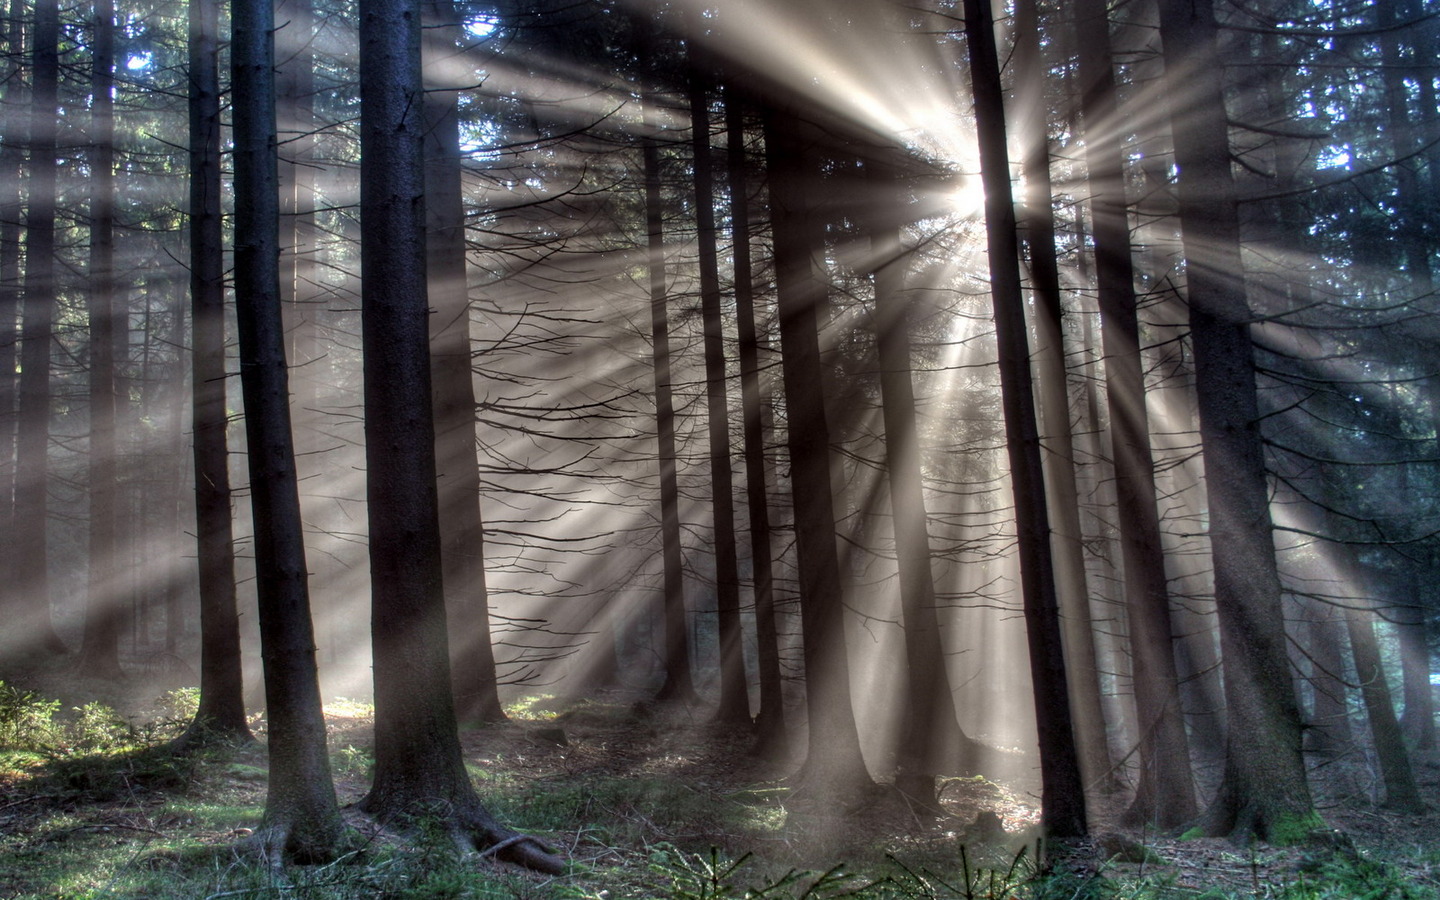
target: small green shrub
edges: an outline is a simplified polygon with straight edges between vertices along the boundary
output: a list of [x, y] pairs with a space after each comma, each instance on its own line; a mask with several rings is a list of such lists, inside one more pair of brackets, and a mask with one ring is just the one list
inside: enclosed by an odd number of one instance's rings
[[26, 691], [0, 681], [0, 748], [38, 752], [50, 749], [59, 738], [60, 728], [54, 720], [60, 706], [59, 701], [45, 699], [30, 691]]

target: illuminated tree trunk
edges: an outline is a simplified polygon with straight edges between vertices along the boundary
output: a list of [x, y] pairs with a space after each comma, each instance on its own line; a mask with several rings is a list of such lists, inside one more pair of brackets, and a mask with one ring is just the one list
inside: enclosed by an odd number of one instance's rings
[[20, 652], [62, 655], [67, 649], [54, 630], [51, 616], [47, 568], [48, 552], [48, 452], [51, 406], [50, 375], [56, 295], [55, 268], [56, 196], [56, 132], [58, 128], [59, 13], [57, 0], [37, 0], [32, 41], [32, 93], [30, 110], [28, 202], [26, 241], [16, 455], [14, 521], [26, 525], [15, 530], [12, 549], [17, 561], [9, 622], [4, 641], [5, 657]]
[[452, 676], [457, 715], [462, 722], [495, 722], [507, 719], [500, 702], [488, 609], [480, 478], [476, 455], [476, 409], [471, 358], [470, 320], [457, 92], [444, 89], [447, 65], [459, 51], [459, 14], [451, 0], [431, 0], [425, 4], [427, 39], [422, 50], [430, 86], [425, 95], [426, 142], [426, 246], [429, 301], [435, 312], [430, 317], [431, 376], [433, 383], [437, 484], [446, 606], [450, 623]]
[[1192, 98], [1189, 107], [1171, 112], [1178, 175], [1178, 194], [1203, 451], [1205, 455], [1209, 526], [1228, 721], [1225, 766], [1221, 786], [1206, 815], [1206, 830], [1213, 834], [1254, 835], [1273, 841], [1294, 840], [1319, 820], [1314, 813], [1301, 752], [1301, 719], [1289, 673], [1260, 428], [1250, 321], [1243, 277], [1236, 198], [1232, 174], [1219, 59], [1215, 50], [1216, 23], [1208, 0], [1160, 0], [1160, 31], [1165, 50], [1165, 75], [1170, 96]]
[[189, 207], [193, 458], [201, 639], [200, 698], [195, 718], [176, 746], [183, 749], [211, 738], [248, 741], [252, 738], [245, 716], [240, 638], [235, 579], [231, 493], [228, 467], [222, 221], [220, 91], [218, 65], [218, 12], [216, 0], [190, 0], [188, 7], [189, 35]]
[[296, 444], [304, 450], [315, 450], [309, 411], [316, 409], [318, 377], [311, 366], [318, 355], [317, 316], [319, 297], [315, 209], [316, 193], [315, 126], [315, 14], [312, 0], [277, 0], [277, 15], [284, 25], [276, 32], [278, 123], [282, 147], [278, 170], [281, 192], [282, 260], [282, 293], [286, 302], [289, 353], [292, 371], [292, 406], [296, 414]]
[[1096, 0], [1079, 0], [1076, 5], [1083, 132], [1092, 218], [1110, 428], [1136, 708], [1139, 732], [1140, 779], [1127, 818], [1165, 828], [1179, 827], [1195, 817], [1197, 806], [1181, 704], [1147, 414], [1122, 153], [1106, 5]]
[[644, 176], [653, 365], [659, 466], [663, 579], [664, 662], [665, 678], [656, 699], [691, 703], [695, 697], [692, 677], [685, 600], [678, 493], [671, 366], [666, 306], [667, 296], [659, 150], [656, 138], [648, 132], [653, 127], [647, 114], [642, 145]]
[[360, 8], [362, 326], [375, 704], [375, 763], [373, 784], [360, 806], [376, 818], [406, 822], [433, 815], [462, 844], [497, 848], [499, 857], [548, 872], [559, 873], [563, 864], [542, 845], [501, 826], [482, 805], [468, 778], [458, 737], [451, 685], [436, 478], [428, 314], [421, 8], [419, 0], [365, 0]]
[[1010, 182], [1003, 103], [990, 0], [964, 0], [965, 29], [975, 107], [985, 205], [988, 252], [1012, 490], [1015, 504], [1022, 598], [1025, 614], [1041, 763], [1043, 827], [1053, 836], [1083, 835], [1087, 829], [1083, 789], [1072, 726], [1055, 579], [1049, 540], [1049, 526], [1031, 380], [1019, 269], [1017, 223]]
[[1012, 117], [1021, 133], [1025, 190], [1021, 204], [1021, 236], [1028, 253], [1035, 306], [1036, 356], [1047, 495], [1053, 513], [1051, 542], [1055, 566], [1067, 676], [1081, 771], [1086, 787], [1112, 789], [1117, 786], [1108, 749], [1085, 564], [1064, 341], [1064, 318], [1056, 250], [1046, 103], [1044, 89], [1046, 70], [1039, 43], [1040, 25], [1035, 0], [1021, 0], [1016, 4], [1015, 53], [1019, 107]]
[[119, 644], [122, 609], [117, 580], [117, 508], [119, 485], [117, 466], [116, 418], [114, 224], [114, 126], [112, 89], [114, 84], [114, 0], [97, 0], [94, 9], [94, 37], [92, 47], [91, 109], [89, 295], [88, 300], [89, 390], [90, 422], [89, 467], [88, 579], [83, 635], [78, 661], [79, 671], [90, 677], [120, 679]]
[[909, 799], [925, 807], [937, 806], [935, 779], [956, 759], [963, 771], [978, 771], [978, 748], [960, 729], [944, 655], [935, 592], [912, 376], [908, 307], [903, 285], [908, 256], [901, 243], [900, 224], [907, 205], [896, 171], [873, 159], [865, 164], [874, 185], [870, 230], [871, 251], [874, 257], [875, 322], [885, 439], [886, 467], [894, 526], [908, 686], [904, 700], [895, 785]]
[[714, 177], [707, 90], [692, 48], [690, 57], [689, 108], [691, 119], [693, 163], [707, 401], [710, 475], [714, 528], [718, 638], [720, 657], [720, 695], [716, 721], [732, 723], [750, 723], [750, 710], [742, 649], [738, 565], [734, 519], [734, 498], [730, 450], [728, 393], [725, 378], [725, 349], [716, 242]]
[[791, 112], [767, 108], [764, 127], [779, 310], [788, 443], [794, 508], [808, 724], [808, 751], [804, 771], [805, 784], [826, 802], [852, 796], [873, 783], [863, 761], [852, 705], [843, 617], [844, 611], [831, 484], [829, 433], [822, 381], [817, 314], [826, 297], [826, 286], [815, 270], [814, 254], [823, 246], [817, 217], [810, 212], [807, 187], [812, 164], [807, 144]]
[[756, 719], [757, 744], [762, 753], [781, 753], [787, 738], [774, 601], [773, 562], [766, 483], [765, 436], [760, 378], [759, 343], [756, 329], [750, 235], [748, 160], [745, 145], [745, 117], [738, 89], [731, 87], [726, 96], [727, 163], [730, 194], [730, 216], [732, 227], [732, 256], [741, 379], [747, 507], [750, 524], [751, 556], [753, 570], [759, 682], [759, 707]]
[[325, 860], [335, 854], [342, 828], [330, 774], [310, 612], [303, 533], [293, 448], [279, 278], [279, 216], [272, 7], [269, 0], [236, 0], [232, 5], [232, 78], [235, 190], [235, 281], [255, 552], [260, 635], [264, 660], [270, 770], [262, 846], [277, 859], [282, 853], [303, 860]]
[[317, 544], [328, 536], [316, 526], [324, 520], [315, 515], [332, 501], [328, 498], [311, 498], [304, 485], [323, 484], [327, 458], [318, 426], [321, 384], [329, 364], [319, 351], [318, 316], [323, 300], [318, 259], [320, 234], [316, 219], [316, 181], [321, 162], [316, 158], [315, 67], [316, 21], [313, 0], [273, 0], [280, 25], [275, 35], [277, 70], [278, 175], [280, 188], [281, 268], [282, 307], [286, 329], [286, 348], [290, 371], [290, 401], [302, 510], [310, 530], [307, 536], [312, 606], [323, 610], [329, 597], [329, 585], [339, 580], [332, 566], [333, 555]]

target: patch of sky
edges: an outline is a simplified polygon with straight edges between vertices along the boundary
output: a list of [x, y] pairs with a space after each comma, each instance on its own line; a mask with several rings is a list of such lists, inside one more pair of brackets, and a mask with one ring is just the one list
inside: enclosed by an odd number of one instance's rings
[[131, 71], [137, 71], [149, 68], [153, 63], [153, 54], [148, 53], [139, 53], [128, 56], [125, 63], [126, 68]]
[[490, 14], [477, 14], [466, 18], [464, 25], [465, 32], [472, 38], [479, 40], [484, 40], [492, 36], [499, 28], [500, 22], [497, 16]]
[[461, 148], [464, 153], [476, 156], [494, 155], [497, 151], [493, 150], [501, 136], [500, 128], [494, 123], [486, 120], [462, 122], [460, 138]]
[[1352, 160], [1352, 156], [1349, 148], [1342, 145], [1332, 145], [1322, 149], [1319, 153], [1317, 159], [1317, 167], [1322, 169], [1331, 168], [1349, 168]]

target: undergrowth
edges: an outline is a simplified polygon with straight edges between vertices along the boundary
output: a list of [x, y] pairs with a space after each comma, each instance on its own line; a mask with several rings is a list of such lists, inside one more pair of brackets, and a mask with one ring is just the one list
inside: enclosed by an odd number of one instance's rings
[[[870, 828], [866, 844], [836, 848], [834, 863], [807, 869], [792, 848], [801, 821], [787, 814], [783, 787], [696, 784], [674, 773], [548, 770], [539, 776], [519, 763], [525, 744], [471, 763], [471, 773], [499, 819], [562, 847], [572, 861], [568, 874], [550, 879], [457, 851], [443, 827], [421, 828], [406, 839], [372, 835], [342, 858], [323, 866], [271, 868], [240, 851], [262, 814], [267, 775], [261, 748], [228, 748], [178, 758], [167, 746], [194, 713], [194, 691], [160, 697], [147, 717], [128, 719], [97, 703], [71, 707], [0, 682], [0, 900], [59, 900], [302, 897], [311, 900], [360, 898], [566, 900], [1030, 900], [1438, 900], [1432, 866], [1419, 856], [1407, 867], [1348, 848], [1307, 859], [1302, 866], [1224, 890], [1182, 883], [1173, 870], [1097, 863], [1092, 855], [971, 847], [937, 833], [898, 850], [883, 827]], [[357, 728], [332, 741], [334, 771], [362, 779], [372, 760], [365, 732]], [[593, 721], [624, 729], [624, 709], [589, 711]], [[554, 720], [534, 703], [519, 710], [531, 717], [515, 728]], [[345, 719], [365, 715], [359, 705]]]

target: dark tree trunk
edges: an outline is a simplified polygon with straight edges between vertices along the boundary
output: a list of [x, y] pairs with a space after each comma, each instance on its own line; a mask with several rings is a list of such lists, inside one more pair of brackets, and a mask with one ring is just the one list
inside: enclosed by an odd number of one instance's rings
[[1017, 222], [1010, 181], [999, 65], [989, 0], [964, 0], [965, 30], [975, 104], [985, 205], [988, 252], [1012, 490], [1014, 496], [1023, 606], [1025, 613], [1041, 763], [1042, 791], [1042, 823], [1049, 835], [1061, 837], [1085, 834], [1087, 829], [1084, 798], [1070, 710], [1055, 580], [1049, 541], [1049, 525], [1031, 379], [1019, 268]]
[[444, 89], [454, 79], [444, 74], [459, 50], [460, 14], [451, 0], [431, 0], [425, 4], [427, 31], [423, 50], [429, 87], [425, 96], [426, 261], [429, 301], [434, 310], [429, 328], [442, 563], [447, 612], [450, 621], [452, 677], [457, 716], [464, 723], [490, 723], [507, 719], [499, 698], [495, 656], [490, 632], [479, 471], [476, 456], [476, 409], [471, 358], [470, 322], [457, 91]]
[[[1358, 680], [1385, 789], [1385, 806], [1410, 815], [1422, 814], [1427, 808], [1420, 796], [1386, 678], [1374, 629], [1374, 615], [1368, 608], [1345, 609], [1345, 618]], [[1339, 547], [1337, 553], [1353, 555], [1354, 548]], [[1353, 562], [1344, 569], [1355, 573], [1360, 566]], [[1350, 582], [1359, 588], [1362, 581]]]
[[1019, 107], [1012, 116], [1021, 132], [1026, 189], [1021, 204], [1021, 237], [1028, 253], [1035, 306], [1036, 356], [1047, 498], [1054, 513], [1051, 540], [1059, 599], [1066, 668], [1081, 772], [1087, 788], [1110, 791], [1117, 786], [1108, 749], [1085, 564], [1080, 498], [1077, 486], [1064, 339], [1064, 319], [1056, 248], [1045, 91], [1046, 69], [1039, 42], [1040, 26], [1036, 0], [1021, 0], [1016, 4], [1015, 53]]
[[1105, 374], [1135, 696], [1140, 742], [1140, 779], [1127, 818], [1167, 829], [1181, 826], [1195, 817], [1197, 805], [1181, 705], [1147, 415], [1122, 152], [1105, 2], [1081, 0], [1076, 5], [1085, 159], [1090, 189]]
[[521, 837], [500, 825], [482, 805], [469, 780], [462, 757], [451, 690], [436, 479], [427, 300], [423, 86], [421, 64], [421, 8], [419, 0], [363, 0], [360, 9], [362, 327], [375, 703], [375, 764], [373, 785], [360, 807], [377, 818], [404, 822], [428, 815], [443, 821], [461, 845], [499, 847], [498, 856], [554, 874], [563, 864], [536, 840]]
[[308, 596], [306, 563], [292, 437], [279, 277], [279, 215], [272, 6], [269, 0], [236, 0], [232, 5], [232, 78], [235, 186], [235, 285], [255, 549], [259, 624], [264, 664], [270, 766], [264, 830], [257, 839], [268, 854], [323, 861], [336, 852], [342, 829], [330, 773]]
[[113, 89], [114, 81], [114, 0], [96, 0], [94, 11], [94, 38], [92, 43], [90, 188], [91, 192], [88, 313], [90, 437], [89, 464], [88, 582], [83, 633], [78, 660], [79, 671], [84, 675], [113, 680], [123, 676], [119, 660], [119, 642], [123, 608], [119, 601], [117, 524], [119, 481], [117, 467], [116, 398], [114, 230], [113, 199], [115, 195]]
[[[172, 282], [169, 292], [170, 330], [165, 339], [175, 354], [175, 361], [163, 390], [166, 426], [163, 477], [166, 482], [161, 520], [157, 527], [161, 534], [178, 538], [189, 531], [184, 524], [187, 483], [187, 426], [185, 412], [187, 393], [184, 378], [186, 363], [185, 349], [187, 340], [185, 310], [187, 298], [180, 283]], [[185, 601], [191, 594], [192, 581], [187, 566], [173, 566], [164, 585], [165, 653], [175, 659], [185, 632]]]
[[[20, 297], [21, 221], [22, 211], [20, 181], [23, 147], [27, 138], [26, 115], [11, 113], [0, 125], [0, 528], [6, 535], [15, 533], [15, 444], [17, 433], [18, 362]], [[3, 101], [9, 109], [23, 109], [24, 100], [15, 76], [23, 62], [23, 37], [20, 25], [23, 0], [12, 0], [3, 23], [4, 54], [7, 61], [3, 72]], [[8, 615], [18, 611], [12, 591], [18, 582], [18, 559], [11, 540], [0, 545], [0, 611]], [[10, 649], [6, 641], [0, 639], [0, 656], [7, 655]]]
[[787, 740], [774, 595], [773, 555], [767, 493], [766, 432], [762, 415], [761, 380], [750, 245], [749, 167], [745, 141], [744, 102], [736, 88], [729, 88], [726, 99], [727, 162], [732, 232], [732, 256], [741, 378], [747, 508], [750, 523], [751, 557], [753, 570], [759, 682], [759, 708], [755, 722], [758, 748], [762, 754], [782, 754]]
[[17, 525], [12, 550], [18, 560], [9, 628], [5, 628], [5, 656], [22, 653], [63, 654], [67, 648], [54, 629], [51, 616], [48, 573], [48, 452], [51, 407], [50, 374], [56, 295], [56, 152], [58, 127], [59, 13], [57, 0], [37, 0], [32, 45], [32, 92], [29, 127], [30, 147], [23, 312], [16, 454], [14, 517]]
[[[659, 148], [647, 114], [645, 126], [646, 134], [642, 137], [653, 363], [659, 466], [663, 579], [664, 662], [665, 679], [657, 695], [657, 700], [689, 703], [695, 699], [691, 668], [685, 597], [678, 492], [671, 366], [667, 317], [667, 294]], [[647, 111], [651, 101], [646, 98]]]
[[1434, 690], [1430, 679], [1432, 667], [1426, 609], [1420, 603], [1421, 595], [1426, 586], [1423, 566], [1406, 560], [1406, 564], [1412, 568], [1407, 574], [1411, 603], [1399, 607], [1395, 613], [1400, 640], [1403, 675], [1403, 705], [1402, 726], [1408, 740], [1417, 751], [1432, 751], [1436, 746]]
[[806, 786], [817, 794], [822, 806], [852, 800], [873, 784], [863, 760], [852, 704], [830, 466], [829, 425], [827, 421], [818, 335], [818, 311], [826, 300], [826, 287], [814, 268], [823, 240], [807, 196], [813, 162], [808, 144], [791, 112], [768, 108], [764, 122], [778, 303], [800, 594], [809, 748], [803, 774]]
[[176, 745], [183, 749], [212, 738], [247, 741], [252, 739], [245, 716], [240, 634], [236, 594], [230, 481], [228, 468], [222, 222], [220, 93], [218, 63], [218, 12], [216, 0], [189, 0], [189, 207], [193, 457], [201, 640], [200, 699], [195, 719]]
[[688, 102], [691, 119], [693, 166], [706, 382], [710, 474], [714, 529], [718, 639], [720, 655], [720, 694], [716, 720], [725, 723], [749, 723], [750, 711], [742, 648], [738, 566], [734, 518], [734, 498], [730, 449], [728, 392], [725, 377], [725, 341], [718, 267], [715, 218], [715, 197], [707, 83], [691, 50]]
[[1338, 755], [1354, 747], [1354, 737], [1350, 723], [1342, 639], [1341, 618], [1344, 614], [1329, 603], [1319, 603], [1309, 611], [1306, 646], [1311, 663], [1310, 681], [1313, 700], [1305, 748], [1317, 754]]
[[[1434, 26], [1422, 18], [1420, 4], [1410, 0], [1375, 4], [1384, 68], [1386, 118], [1392, 138], [1398, 219], [1396, 231], [1404, 258], [1403, 267], [1411, 281], [1411, 292], [1415, 298], [1430, 298], [1435, 287], [1430, 256], [1435, 242], [1431, 231], [1437, 223], [1427, 220], [1427, 207], [1433, 207], [1433, 193], [1439, 175], [1433, 146], [1424, 157], [1409, 156], [1415, 139], [1399, 137], [1414, 133], [1404, 78], [1410, 75], [1421, 88], [1422, 134], [1433, 135], [1436, 115], [1433, 82], [1425, 68], [1434, 66], [1433, 50], [1424, 30]], [[1419, 605], [1406, 605], [1397, 611], [1403, 664], [1404, 730], [1417, 749], [1434, 749], [1436, 742], [1433, 691], [1424, 611]], [[1433, 409], [1437, 394], [1437, 379], [1429, 378], [1425, 387]], [[1423, 367], [1431, 366], [1431, 344], [1427, 340], [1421, 354]], [[1428, 190], [1421, 177], [1421, 166], [1429, 163], [1430, 184]], [[1398, 26], [1401, 21], [1418, 23], [1402, 30]], [[1402, 44], [1410, 44], [1409, 63]], [[1413, 569], [1419, 569], [1407, 560], [1400, 564]]]
[[1228, 722], [1223, 782], [1206, 816], [1206, 830], [1213, 834], [1254, 835], [1270, 841], [1295, 840], [1317, 822], [1301, 753], [1301, 719], [1289, 672], [1260, 429], [1250, 322], [1241, 261], [1238, 220], [1219, 62], [1215, 52], [1216, 23], [1208, 0], [1160, 0], [1160, 24], [1170, 96], [1192, 98], [1190, 107], [1172, 112], [1171, 123], [1179, 172], [1178, 194], [1210, 523], [1210, 535]]

